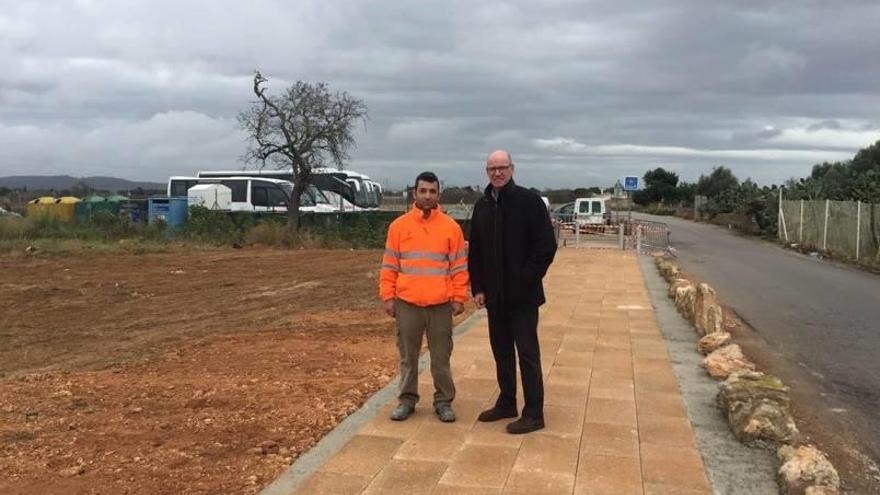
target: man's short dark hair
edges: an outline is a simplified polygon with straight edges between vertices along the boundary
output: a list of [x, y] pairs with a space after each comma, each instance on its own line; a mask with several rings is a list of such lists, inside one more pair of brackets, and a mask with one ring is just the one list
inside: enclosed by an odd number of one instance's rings
[[418, 182], [423, 181], [437, 184], [439, 190], [440, 183], [438, 178], [434, 172], [426, 171], [419, 174], [416, 179], [414, 185], [414, 189], [418, 189]]

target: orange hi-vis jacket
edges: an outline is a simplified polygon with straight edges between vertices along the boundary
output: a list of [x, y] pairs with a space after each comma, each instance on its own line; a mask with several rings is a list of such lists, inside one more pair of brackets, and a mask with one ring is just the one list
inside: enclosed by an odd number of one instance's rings
[[461, 227], [438, 207], [432, 211], [427, 219], [423, 218], [422, 210], [414, 206], [411, 210], [393, 221], [389, 227], [380, 275], [379, 291], [382, 301], [398, 298], [411, 304], [424, 307], [453, 301], [466, 303], [469, 278], [467, 267], [467, 252]]

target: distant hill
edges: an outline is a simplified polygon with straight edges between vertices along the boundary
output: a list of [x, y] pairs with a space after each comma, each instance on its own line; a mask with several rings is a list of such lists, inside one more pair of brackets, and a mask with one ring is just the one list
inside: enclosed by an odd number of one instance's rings
[[66, 175], [57, 176], [16, 176], [0, 177], [0, 187], [15, 188], [21, 189], [25, 187], [29, 190], [48, 190], [52, 189], [58, 191], [72, 188], [81, 182], [93, 189], [103, 191], [110, 191], [133, 190], [139, 188], [146, 190], [165, 190], [167, 184], [151, 182], [140, 182], [117, 178], [97, 176], [78, 178]]

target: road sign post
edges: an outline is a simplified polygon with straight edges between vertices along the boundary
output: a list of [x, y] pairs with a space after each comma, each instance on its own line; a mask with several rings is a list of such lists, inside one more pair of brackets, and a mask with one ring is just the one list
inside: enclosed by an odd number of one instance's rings
[[630, 201], [628, 210], [628, 219], [631, 223], [632, 217], [631, 215], [632, 211], [632, 201], [633, 203], [632, 192], [639, 191], [639, 177], [635, 176], [628, 176], [624, 178], [624, 190], [630, 193]]

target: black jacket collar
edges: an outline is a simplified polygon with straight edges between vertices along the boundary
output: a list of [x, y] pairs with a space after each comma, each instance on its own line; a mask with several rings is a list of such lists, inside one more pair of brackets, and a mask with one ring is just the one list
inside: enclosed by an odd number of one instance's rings
[[[504, 197], [508, 195], [516, 186], [513, 177], [504, 187], [498, 191], [499, 197]], [[492, 193], [494, 188], [490, 182], [484, 190], [484, 194], [488, 200], [493, 200]]]

